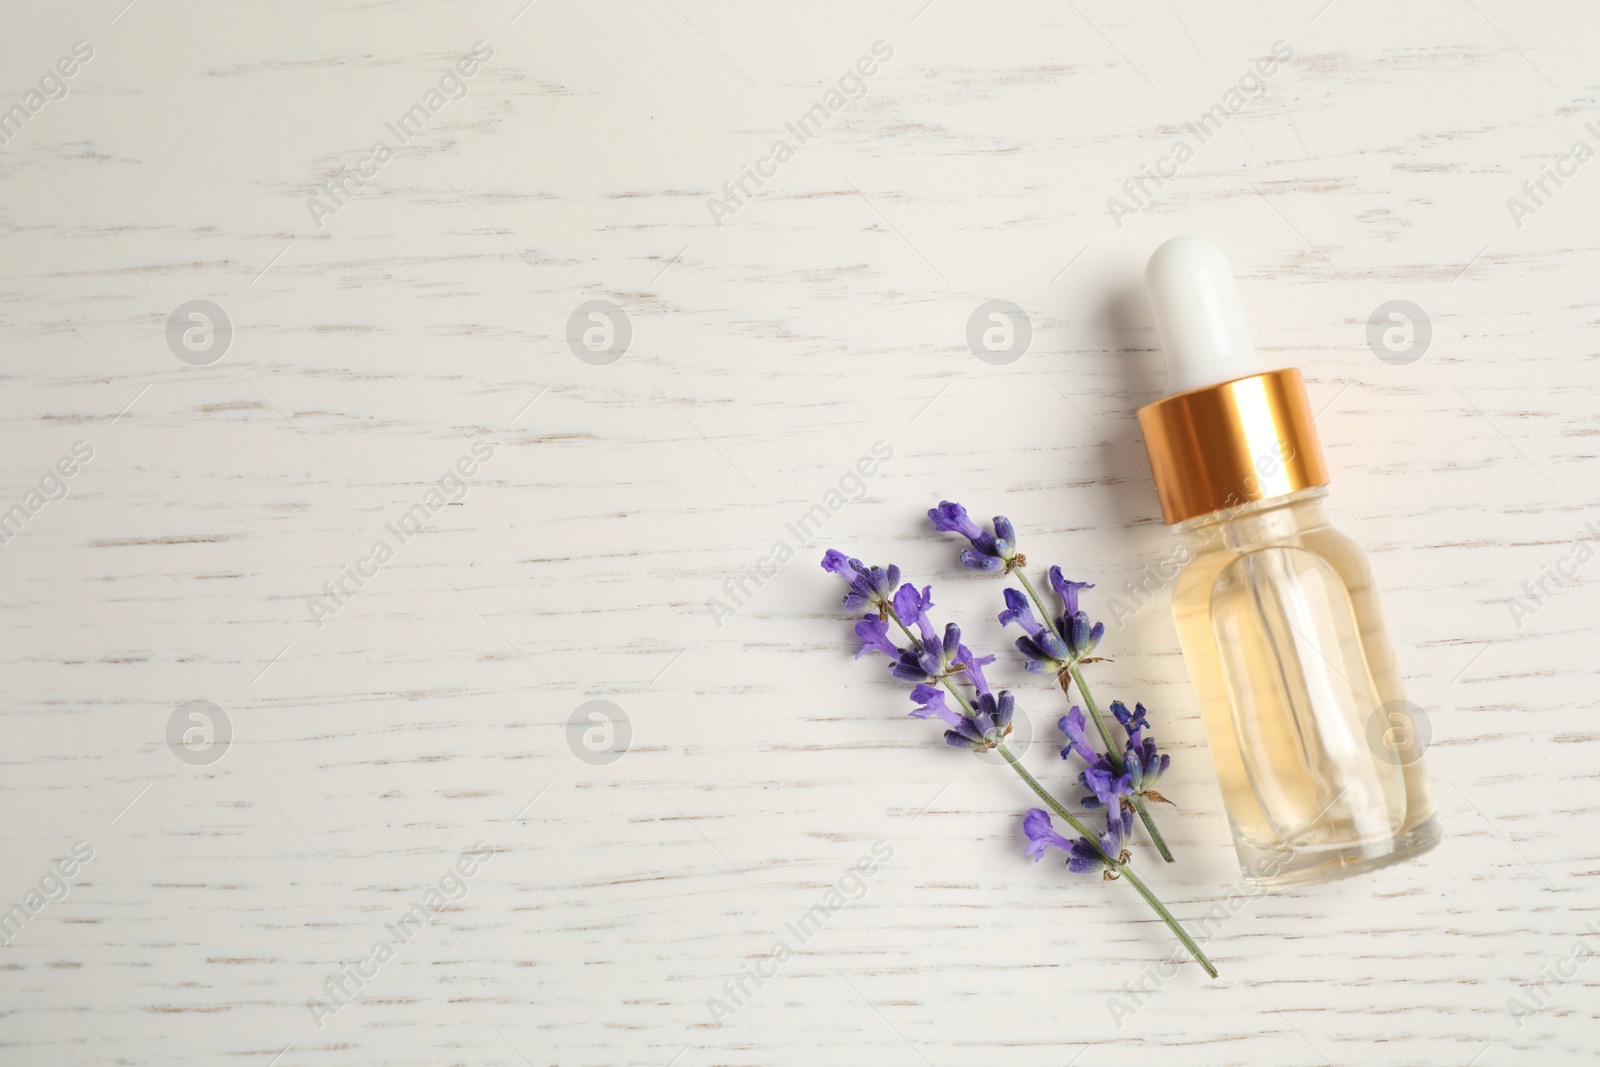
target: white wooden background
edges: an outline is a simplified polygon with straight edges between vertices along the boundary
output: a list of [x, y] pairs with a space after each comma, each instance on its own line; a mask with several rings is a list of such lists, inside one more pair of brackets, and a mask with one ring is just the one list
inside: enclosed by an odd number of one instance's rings
[[[69, 0], [5, 7], [0, 107], [19, 102], [81, 40], [94, 54], [0, 149], [5, 510], [81, 440], [94, 455], [4, 546], [3, 908], [23, 903], [79, 841], [94, 856], [0, 948], [0, 1060], [7, 1064], [476, 1065], [1084, 1064], [1559, 1064], [1592, 1062], [1600, 962], [1566, 962], [1597, 906], [1595, 573], [1588, 561], [1522, 619], [1507, 605], [1598, 526], [1600, 162], [1577, 163], [1519, 228], [1506, 203], [1581, 140], [1599, 148], [1594, 5], [1491, 0], [980, 4], [959, 0], [761, 5], [720, 1]], [[1210, 942], [1220, 980], [1186, 966], [1119, 1027], [1107, 1000], [1168, 956], [1170, 940], [1129, 892], [1023, 859], [1018, 818], [1031, 799], [1004, 771], [943, 747], [877, 663], [854, 663], [836, 587], [815, 565], [825, 546], [905, 566], [977, 643], [1005, 652], [996, 585], [960, 570], [921, 516], [941, 496], [1014, 517], [1034, 564], [1060, 563], [1110, 593], [1168, 552], [1132, 413], [1161, 387], [1139, 272], [1157, 243], [1184, 231], [1210, 235], [1230, 251], [1263, 355], [1305, 368], [1332, 467], [1337, 521], [1371, 551], [1415, 700], [1429, 712], [1445, 842], [1422, 861], [1367, 878], [1249, 900]], [[1108, 637], [1101, 691], [1146, 701], [1175, 760], [1165, 821], [1180, 863], [1146, 871], [1180, 916], [1194, 918], [1238, 888], [1236, 866], [1164, 600]], [[352, 164], [478, 40], [494, 54], [417, 137], [319, 229], [306, 203], [319, 183]], [[1280, 40], [1295, 57], [1133, 217], [1114, 225], [1105, 204]], [[465, 492], [319, 628], [307, 605], [476, 444], [493, 450]], [[494, 858], [321, 1029], [308, 1004], [479, 841]], [[720, 227], [706, 205], [880, 40], [894, 53], [826, 127]], [[893, 858], [722, 1027], [707, 1005], [880, 840]], [[880, 440], [894, 457], [720, 627], [707, 605]], [[968, 350], [967, 319], [991, 298], [1024, 308], [1034, 331], [1025, 357], [997, 367]], [[191, 366], [168, 348], [168, 316], [197, 298], [220, 305], [234, 329], [221, 361]], [[1433, 340], [1415, 363], [1382, 362], [1367, 343], [1368, 316], [1394, 298], [1425, 309]], [[607, 366], [578, 359], [565, 341], [569, 315], [596, 298], [624, 309], [632, 345]], [[620, 760], [578, 759], [567, 720], [588, 700], [612, 701], [632, 729]], [[1056, 783], [1055, 697], [1003, 656], [1040, 736], [1027, 761]], [[228, 746], [174, 750], [168, 721], [193, 700], [214, 701], [232, 726]]]

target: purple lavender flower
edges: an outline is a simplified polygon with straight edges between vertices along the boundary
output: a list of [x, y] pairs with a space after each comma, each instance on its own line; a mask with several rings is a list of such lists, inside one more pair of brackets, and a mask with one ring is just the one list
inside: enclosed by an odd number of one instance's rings
[[994, 749], [1010, 732], [1014, 709], [1014, 699], [1008, 691], [981, 694], [974, 703], [974, 714], [970, 717], [948, 706], [943, 691], [922, 683], [913, 690], [910, 698], [920, 706], [908, 714], [919, 719], [937, 717], [951, 727], [944, 735], [946, 742], [953, 747], [963, 747], [982, 752]]
[[868, 567], [858, 559], [847, 557], [837, 550], [831, 549], [825, 553], [821, 565], [823, 569], [844, 578], [851, 588], [843, 597], [843, 605], [852, 612], [860, 612], [871, 606], [881, 618], [886, 616], [891, 597], [900, 579], [899, 567], [891, 565], [886, 569], [879, 567]]
[[998, 620], [1003, 626], [1015, 622], [1031, 637], [1041, 636], [1044, 628], [1034, 615], [1028, 599], [1018, 590], [1008, 587], [1002, 592], [1007, 608], [998, 615]]
[[1078, 598], [1078, 590], [1095, 588], [1093, 584], [1065, 579], [1059, 566], [1052, 566], [1048, 573], [1048, 580], [1063, 602], [1065, 616], [1069, 617], [1074, 615], [1079, 611]]
[[959, 628], [951, 624], [941, 640], [926, 610], [932, 606], [931, 587], [925, 587], [919, 592], [914, 585], [907, 583], [894, 592], [890, 607], [901, 625], [909, 629], [915, 627], [919, 636], [913, 635], [911, 646], [899, 651], [889, 668], [894, 677], [912, 683], [936, 682], [945, 672], [945, 668], [954, 657], [960, 638]]
[[[1003, 747], [1012, 727], [1016, 704], [1010, 692], [992, 690], [983, 670], [995, 657], [975, 655], [962, 641], [961, 629], [952, 622], [940, 632], [931, 618], [931, 588], [897, 584], [900, 569], [871, 567], [831, 549], [822, 560], [822, 568], [845, 579], [849, 587], [843, 602], [856, 613], [857, 658], [872, 652], [886, 655], [892, 676], [912, 684], [913, 718], [941, 720], [946, 744], [983, 753]], [[1064, 756], [1075, 752], [1091, 764], [1079, 778], [1094, 795], [1085, 799], [1105, 810], [1105, 829], [1098, 834], [1050, 800], [1043, 787], [1012, 758], [1009, 765], [1062, 816], [1079, 836], [1073, 841], [1055, 832], [1047, 811], [1034, 808], [1024, 820], [1029, 856], [1037, 861], [1049, 847], [1064, 851], [1068, 869], [1078, 874], [1101, 870], [1107, 880], [1125, 875], [1211, 977], [1217, 971], [1193, 939], [1127, 865], [1132, 816], [1124, 797], [1156, 780], [1169, 762], [1145, 735], [1145, 711], [1141, 705], [1131, 714], [1119, 703], [1112, 707], [1129, 739], [1125, 761], [1114, 751], [1097, 755], [1087, 736], [1083, 710], [1074, 706], [1060, 724], [1069, 741]], [[960, 506], [947, 501], [929, 513], [937, 529], [960, 532], [973, 546], [961, 556], [967, 567], [1016, 574], [1029, 596], [1008, 589], [1001, 623], [1017, 622], [1025, 635], [1016, 642], [1028, 658], [1028, 669], [1054, 668], [1065, 692], [1068, 680], [1064, 670], [1083, 660], [1105, 631], [1078, 608], [1078, 593], [1090, 585], [1066, 580], [1057, 567], [1050, 571], [1051, 584], [1062, 605], [1062, 613], [1041, 623], [1031, 606], [1050, 616], [1027, 579], [1010, 522], [997, 516], [992, 534], [975, 524]], [[1172, 859], [1137, 795], [1132, 800], [1164, 859]], [[1101, 733], [1106, 731], [1086, 690], [1083, 695]], [[963, 677], [972, 688], [970, 697], [951, 680]], [[888, 629], [891, 622], [906, 636], [906, 647]], [[1074, 668], [1071, 680], [1083, 689], [1083, 681]]]
[[1080, 590], [1094, 588], [1093, 584], [1069, 580], [1064, 577], [1060, 568], [1053, 565], [1048, 572], [1049, 582], [1061, 601], [1063, 610], [1052, 622], [1057, 633], [1065, 640], [1073, 659], [1080, 660], [1091, 653], [1104, 634], [1104, 624], [1091, 621], [1087, 613], [1079, 608], [1078, 595]]
[[961, 562], [969, 568], [989, 572], [1002, 571], [1008, 573], [1015, 568], [1026, 565], [1025, 557], [1016, 551], [1016, 538], [1012, 523], [1005, 516], [994, 516], [994, 533], [985, 530], [972, 520], [963, 506], [955, 502], [941, 501], [938, 507], [929, 510], [928, 515], [936, 529], [942, 532], [954, 532], [967, 539], [972, 547], [961, 551]]
[[945, 671], [939, 652], [931, 652], [919, 645], [899, 651], [898, 659], [890, 664], [889, 669], [891, 674], [900, 681], [916, 684], [938, 681]]
[[1055, 631], [1046, 627], [1035, 617], [1027, 597], [1017, 589], [1007, 587], [1003, 593], [1007, 609], [999, 614], [998, 619], [1003, 626], [1015, 621], [1027, 634], [1016, 639], [1016, 647], [1024, 654], [1026, 670], [1058, 672], [1066, 667], [1073, 654]]
[[1114, 701], [1109, 708], [1127, 734], [1128, 744], [1123, 756], [1124, 764], [1133, 793], [1161, 801], [1167, 800], [1159, 793], [1154, 791], [1153, 787], [1170, 766], [1171, 756], [1159, 753], [1155, 740], [1143, 734], [1148, 727], [1145, 707], [1137, 702], [1132, 714], [1121, 701]]
[[973, 683], [982, 693], [989, 688], [980, 668], [994, 661], [994, 657], [976, 658], [961, 642], [961, 631], [956, 623], [947, 624], [941, 638], [926, 610], [932, 606], [930, 586], [920, 591], [908, 583], [895, 592], [891, 608], [904, 626], [916, 626], [920, 638], [915, 636], [911, 647], [899, 651], [897, 660], [890, 665], [890, 673], [900, 680], [915, 683], [936, 682], [946, 677], [974, 670]]
[[1075, 660], [1082, 660], [1090, 655], [1103, 637], [1105, 630], [1103, 622], [1091, 622], [1087, 612], [1080, 610], [1068, 619], [1064, 617], [1058, 621], [1058, 625]]
[[1081, 874], [1104, 870], [1108, 879], [1116, 873], [1115, 863], [1126, 863], [1127, 855], [1125, 849], [1129, 831], [1127, 820], [1118, 813], [1108, 814], [1107, 829], [1093, 842], [1083, 836], [1071, 841], [1055, 831], [1049, 814], [1042, 809], [1030, 809], [1023, 819], [1024, 832], [1028, 840], [1027, 855], [1037, 862], [1050, 847], [1067, 853], [1066, 865], [1071, 872]]
[[1092, 809], [1112, 806], [1113, 800], [1120, 806], [1122, 797], [1134, 794], [1138, 780], [1125, 766], [1119, 768], [1110, 754], [1098, 754], [1088, 737], [1086, 718], [1081, 708], [1075, 705], [1059, 720], [1058, 727], [1068, 739], [1060, 754], [1064, 760], [1077, 754], [1088, 766], [1079, 775], [1078, 781], [1091, 792], [1079, 799], [1085, 808]]
[[947, 742], [958, 747], [964, 744], [976, 751], [989, 751], [1010, 734], [1014, 711], [1014, 698], [1010, 692], [1003, 690], [996, 693], [981, 694], [974, 703], [974, 714], [971, 720], [965, 720], [954, 732], [960, 735], [960, 739], [946, 735]]
[[[980, 697], [992, 692], [982, 668], [996, 661], [994, 655], [978, 657], [961, 640], [960, 627], [954, 623], [947, 624], [941, 636], [928, 613], [933, 604], [930, 585], [919, 590], [909, 582], [890, 592], [885, 589], [885, 581], [899, 578], [899, 567], [869, 567], [835, 550], [828, 550], [822, 561], [822, 568], [845, 578], [851, 588], [844, 598], [845, 605], [871, 609], [856, 622], [854, 630], [861, 643], [856, 654], [857, 658], [870, 653], [882, 653], [890, 659], [890, 673], [898, 679], [916, 684], [935, 682], [952, 675], [965, 674]], [[907, 630], [914, 630], [908, 647], [902, 649], [890, 635], [890, 614]]]
[[1090, 790], [1090, 795], [1082, 798], [1081, 803], [1087, 808], [1093, 809], [1103, 807], [1110, 811], [1120, 811], [1122, 807], [1122, 798], [1133, 793], [1132, 781], [1127, 773], [1117, 774], [1107, 757], [1102, 756], [1097, 758], [1094, 765], [1079, 773], [1079, 782]]
[[1081, 874], [1090, 873], [1098, 869], [1103, 870], [1103, 877], [1109, 879], [1117, 876], [1117, 863], [1126, 863], [1130, 856], [1126, 848], [1131, 831], [1131, 820], [1116, 806], [1107, 809], [1107, 827], [1093, 844], [1085, 838], [1080, 838], [1073, 842], [1073, 847], [1067, 865], [1070, 871]]
[[1079, 874], [1091, 873], [1098, 869], [1110, 869], [1106, 864], [1106, 858], [1099, 845], [1091, 843], [1087, 838], [1081, 837], [1072, 842], [1070, 854], [1066, 866], [1072, 873]]
[[957, 726], [965, 716], [947, 705], [944, 691], [927, 684], [919, 684], [912, 690], [911, 699], [920, 705], [908, 715], [921, 719], [937, 717], [953, 728]]
[[1023, 824], [1024, 833], [1029, 842], [1026, 854], [1036, 862], [1042, 858], [1048, 848], [1053, 847], [1070, 853], [1073, 843], [1055, 831], [1049, 814], [1043, 809], [1033, 808], [1024, 815]]
[[1066, 759], [1075, 754], [1079, 756], [1088, 764], [1094, 764], [1100, 757], [1086, 736], [1086, 719], [1083, 711], [1078, 705], [1073, 705], [1068, 714], [1059, 720], [1058, 727], [1068, 739], [1068, 743], [1061, 751], [1062, 758]]
[[875, 614], [869, 613], [856, 623], [854, 631], [862, 643], [856, 654], [856, 659], [870, 652], [878, 652], [886, 655], [892, 660], [898, 660], [902, 650], [888, 637], [888, 621]]
[[1129, 747], [1140, 746], [1144, 729], [1148, 728], [1147, 712], [1142, 703], [1136, 703], [1134, 711], [1130, 713], [1124, 702], [1118, 700], [1110, 702], [1110, 710], [1127, 735]]
[[927, 610], [932, 607], [931, 586], [926, 586], [919, 592], [913, 584], [907, 582], [894, 592], [890, 604], [901, 624], [908, 628], [914, 626], [918, 628], [924, 645], [935, 644], [935, 633], [932, 621]]
[[1135, 793], [1157, 800], [1167, 799], [1153, 789], [1170, 765], [1171, 755], [1157, 753], [1154, 740], [1146, 738], [1140, 748], [1129, 748], [1124, 757], [1125, 768]]
[[982, 668], [995, 662], [996, 657], [992, 655], [978, 657], [966, 645], [957, 643], [957, 662], [964, 666], [967, 679], [973, 686], [980, 697], [990, 693], [991, 689]]

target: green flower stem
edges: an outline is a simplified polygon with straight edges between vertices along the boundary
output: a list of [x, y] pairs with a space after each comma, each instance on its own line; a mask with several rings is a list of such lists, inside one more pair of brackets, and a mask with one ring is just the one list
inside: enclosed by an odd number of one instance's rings
[[[1106, 860], [1145, 900], [1169, 927], [1184, 946], [1204, 968], [1210, 977], [1217, 977], [1216, 968], [1185, 929], [1153, 892], [1134, 872], [1131, 866], [1115, 857], [1105, 856]], [[1002, 743], [996, 747], [1013, 769], [1023, 780], [1049, 807], [1081, 836], [1093, 844], [1097, 837], [1086, 829], [1080, 821], [1064, 809], [1019, 761], [1006, 745]]]
[[1152, 842], [1163, 859], [1169, 863], [1174, 862], [1174, 858], [1170, 850], [1147, 807], [1145, 796], [1135, 794], [1131, 799], [1135, 809], [1150, 836]]
[[[1084, 826], [1080, 820], [1065, 809], [1036, 779], [1020, 762], [1012, 751], [1003, 742], [996, 747], [1012, 768], [1046, 805], [1078, 834], [1091, 843], [1098, 842], [1097, 835]], [[1107, 857], [1111, 862], [1115, 862], [1116, 857]]]
[[[1104, 856], [1105, 860], [1134, 887], [1212, 978], [1218, 977], [1216, 969], [1186, 930], [1143, 881], [1117, 857]], [[1098, 848], [1098, 837], [1075, 816], [1064, 808], [1020, 762], [1012, 751], [1003, 742], [995, 746], [1011, 767], [1039, 798], [1076, 833]], [[1170, 863], [1171, 857], [1142, 804], [1142, 798], [1136, 798], [1143, 819], [1159, 849]], [[974, 713], [974, 708], [947, 677], [941, 679], [942, 684], [970, 718]], [[893, 609], [889, 608], [887, 613], [909, 640], [915, 643], [919, 640], [906, 626]]]
[[[1135, 794], [1131, 799], [1135, 809], [1162, 859], [1169, 863], [1175, 862], [1174, 857], [1149, 811], [1143, 796]], [[1103, 735], [1107, 733], [1106, 728], [1096, 703], [1086, 686], [1078, 662], [1072, 662], [1067, 669]], [[1106, 742], [1119, 775], [1125, 766], [1117, 746], [1113, 745], [1107, 735]]]
[[1118, 863], [1117, 872], [1125, 878], [1166, 923], [1183, 945], [1201, 965], [1210, 977], [1217, 978], [1218, 971], [1199, 946], [1165, 906], [1129, 865]]
[[[940, 681], [945, 690], [955, 699], [965, 715], [969, 718], [975, 717], [975, 710], [971, 704], [959, 690], [954, 686], [949, 677], [941, 677]], [[888, 614], [914, 646], [920, 643], [920, 637], [909, 630], [892, 607], [887, 607]]]
[[[1101, 737], [1108, 755], [1118, 774], [1123, 773], [1125, 766], [1120, 747], [1114, 742], [1108, 725], [1102, 712], [1085, 683], [1079, 663], [1074, 659], [1067, 667], [1068, 674], [1080, 693], [1090, 717]], [[1132, 799], [1132, 803], [1160, 856], [1168, 863], [1176, 861], [1156, 825], [1143, 797], [1135, 795]], [[1038, 593], [1024, 571], [1017, 569], [1014, 573], [1048, 626], [1051, 616]], [[1067, 686], [1062, 684], [1063, 692], [1067, 694]], [[1064, 643], [1067, 635], [1059, 634]]]
[[[1075, 660], [1069, 663], [1067, 670], [1070, 677], [1078, 689], [1092, 720], [1095, 724], [1119, 773], [1123, 770], [1124, 764], [1120, 747], [1113, 740], [1103, 714], [1084, 681], [1080, 664]], [[1062, 686], [1064, 694], [1067, 686]]]
[[[1102, 712], [1084, 685], [1078, 663], [1074, 661], [1068, 665], [1068, 671], [1080, 690], [1090, 715], [1112, 761], [1120, 774], [1123, 768], [1123, 761], [1120, 754], [1120, 747], [1113, 741], [1111, 732]], [[1013, 572], [1040, 614], [1044, 625], [1054, 630], [1051, 614], [1034, 586], [1023, 570], [1018, 569]], [[1064, 644], [1067, 635], [1058, 633]], [[1067, 688], [1063, 685], [1064, 694]]]

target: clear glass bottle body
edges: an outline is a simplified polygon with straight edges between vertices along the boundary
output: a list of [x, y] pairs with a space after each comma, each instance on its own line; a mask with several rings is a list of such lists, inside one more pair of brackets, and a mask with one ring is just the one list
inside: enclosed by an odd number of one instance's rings
[[1173, 610], [1188, 670], [1197, 693], [1245, 881], [1255, 886], [1284, 887], [1330, 880], [1402, 861], [1432, 847], [1440, 837], [1432, 793], [1423, 765], [1415, 706], [1407, 703], [1365, 555], [1355, 543], [1329, 526], [1320, 505], [1326, 489], [1311, 488], [1178, 524], [1192, 554], [1173, 588]]

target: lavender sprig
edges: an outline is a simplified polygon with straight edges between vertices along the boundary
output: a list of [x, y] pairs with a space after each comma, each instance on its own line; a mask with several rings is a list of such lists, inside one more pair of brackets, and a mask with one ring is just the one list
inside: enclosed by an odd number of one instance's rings
[[[905, 584], [891, 594], [869, 576], [898, 574], [897, 568], [870, 568], [832, 549], [823, 557], [822, 568], [845, 578], [852, 585], [844, 600], [848, 608], [876, 607], [858, 620], [854, 629], [861, 643], [856, 656], [878, 652], [889, 658], [889, 671], [897, 680], [913, 683], [911, 717], [941, 720], [948, 728], [943, 735], [948, 744], [976, 752], [998, 751], [1024, 783], [1079, 836], [1073, 841], [1055, 832], [1048, 811], [1031, 808], [1024, 819], [1024, 831], [1029, 841], [1028, 854], [1037, 860], [1049, 846], [1067, 851], [1067, 868], [1074, 873], [1101, 871], [1105, 880], [1124, 879], [1145, 899], [1212, 978], [1218, 972], [1196, 942], [1131, 867], [1126, 844], [1132, 824], [1119, 802], [1106, 803], [1106, 829], [1097, 835], [1053, 797], [1020, 762], [1005, 741], [1011, 733], [1015, 706], [1010, 692], [992, 690], [983, 670], [995, 657], [976, 655], [963, 643], [960, 628], [952, 621], [940, 633], [929, 616], [932, 588]], [[903, 648], [889, 634], [888, 623], [894, 622], [907, 644]]]
[[[1014, 575], [1022, 587], [1004, 589], [1006, 608], [998, 617], [1003, 626], [1015, 622], [1025, 633], [1015, 641], [1029, 671], [1052, 673], [1065, 696], [1075, 683], [1105, 748], [1105, 755], [1100, 757], [1081, 735], [1061, 751], [1064, 759], [1076, 751], [1090, 766], [1079, 778], [1089, 785], [1085, 775], [1108, 775], [1112, 783], [1123, 786], [1116, 799], [1136, 811], [1162, 858], [1169, 863], [1175, 860], [1147, 807], [1146, 799], [1166, 800], [1150, 788], [1171, 759], [1156, 754], [1154, 741], [1128, 733], [1127, 748], [1116, 743], [1102, 711], [1084, 681], [1080, 664], [1096, 661], [1091, 655], [1105, 633], [1104, 623], [1092, 621], [1079, 604], [1079, 592], [1094, 585], [1067, 579], [1059, 566], [1050, 567], [1047, 578], [1061, 605], [1059, 613], [1052, 613], [1026, 574], [1024, 556], [1018, 551], [1014, 526], [1005, 516], [995, 516], [992, 534], [973, 520], [961, 504], [945, 500], [927, 513], [937, 531], [960, 533], [973, 547], [961, 551], [961, 561], [969, 568], [1006, 576]], [[1113, 714], [1121, 704], [1112, 704]]]

